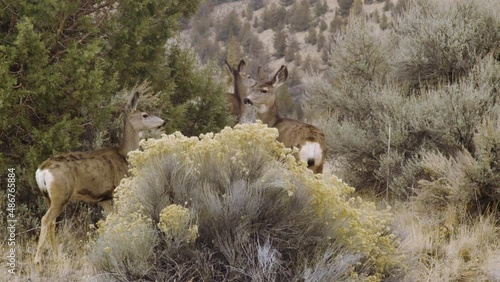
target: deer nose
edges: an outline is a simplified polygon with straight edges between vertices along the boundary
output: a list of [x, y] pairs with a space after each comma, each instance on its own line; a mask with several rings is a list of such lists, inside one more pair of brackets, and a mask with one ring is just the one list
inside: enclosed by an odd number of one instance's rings
[[253, 105], [252, 101], [250, 99], [246, 98], [243, 100], [244, 104], [249, 105]]

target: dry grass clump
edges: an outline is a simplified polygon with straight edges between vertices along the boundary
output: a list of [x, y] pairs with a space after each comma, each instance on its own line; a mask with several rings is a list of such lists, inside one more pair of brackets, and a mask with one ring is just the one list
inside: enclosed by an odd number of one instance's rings
[[296, 280], [313, 281], [378, 280], [391, 275], [389, 270], [398, 267], [393, 236], [388, 228], [390, 217], [386, 211], [378, 211], [372, 203], [349, 197], [354, 190], [336, 178], [312, 175], [303, 164], [297, 164], [290, 151], [275, 141], [277, 131], [261, 124], [247, 124], [225, 129], [221, 133], [189, 138], [178, 133], [142, 143], [143, 151], [134, 152], [130, 157], [133, 177], [124, 180], [117, 190], [116, 213], [109, 216], [99, 229], [99, 234], [91, 249], [90, 257], [97, 270], [108, 279], [123, 280], [136, 280], [187, 281], [191, 279], [206, 281], [292, 281]]
[[[39, 229], [35, 228], [29, 229], [19, 229], [16, 238], [16, 274], [10, 275], [7, 271], [7, 261], [0, 258], [0, 272], [4, 273], [3, 278], [13, 282], [22, 281], [90, 281], [94, 280], [94, 268], [85, 255], [87, 251], [87, 245], [89, 241], [89, 235], [96, 229], [91, 223], [99, 214], [97, 207], [91, 206], [87, 204], [80, 203], [66, 207], [63, 213], [66, 219], [57, 222], [57, 240], [58, 254], [54, 255], [49, 247], [47, 249], [44, 258], [41, 272], [36, 269], [34, 264], [34, 260], [37, 244], [37, 236], [32, 234], [39, 234]], [[5, 244], [0, 249], [3, 254], [7, 254], [10, 247]], [[18, 217], [18, 221], [22, 221], [22, 217]], [[34, 226], [39, 225], [38, 221]]]
[[499, 277], [498, 268], [498, 260], [500, 253], [500, 234], [494, 218], [490, 216], [482, 217], [478, 220], [471, 220], [460, 224], [452, 231], [445, 226], [443, 222], [437, 222], [426, 218], [416, 217], [410, 205], [404, 205], [396, 209], [395, 228], [401, 240], [399, 250], [405, 257], [406, 270], [399, 281], [497, 281]]

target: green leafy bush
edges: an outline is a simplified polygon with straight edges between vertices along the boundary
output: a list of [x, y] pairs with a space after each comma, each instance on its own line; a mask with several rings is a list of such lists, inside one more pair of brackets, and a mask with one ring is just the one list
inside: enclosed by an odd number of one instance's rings
[[179, 280], [203, 280], [208, 281], [233, 279], [238, 281], [267, 280], [341, 281], [346, 279], [378, 280], [389, 275], [389, 269], [397, 267], [394, 240], [387, 227], [390, 221], [388, 211], [378, 211], [373, 204], [352, 196], [353, 189], [334, 177], [312, 175], [303, 164], [297, 164], [290, 151], [276, 141], [277, 131], [261, 124], [246, 124], [223, 130], [219, 133], [188, 138], [178, 133], [142, 143], [142, 150], [131, 154], [132, 177], [123, 180], [117, 191], [116, 210], [101, 226], [90, 256], [96, 268], [105, 275], [116, 279]]

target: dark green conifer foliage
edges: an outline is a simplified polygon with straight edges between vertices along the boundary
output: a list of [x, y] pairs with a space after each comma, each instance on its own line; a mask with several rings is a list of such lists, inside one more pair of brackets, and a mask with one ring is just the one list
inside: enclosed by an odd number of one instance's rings
[[284, 6], [289, 6], [295, 3], [295, 0], [280, 0], [280, 3]]
[[216, 25], [216, 39], [219, 41], [226, 41], [232, 37], [233, 36], [238, 36], [241, 30], [242, 23], [237, 13], [233, 10], [222, 19], [220, 23]]
[[275, 50], [275, 56], [279, 58], [285, 56], [287, 45], [287, 35], [282, 25], [280, 25], [274, 35], [273, 40], [273, 46]]
[[250, 0], [249, 2], [249, 6], [255, 11], [261, 9], [263, 6], [264, 8], [264, 0]]
[[336, 13], [334, 18], [330, 23], [330, 31], [331, 33], [335, 33], [341, 30], [341, 29], [343, 25], [343, 21], [341, 17], [338, 13]]
[[287, 13], [286, 9], [282, 6], [276, 6], [274, 3], [270, 6], [265, 8], [263, 13], [262, 16], [262, 22], [261, 22], [263, 30], [272, 29], [276, 31], [279, 26], [285, 24]]
[[[119, 90], [130, 87], [147, 79], [151, 82], [153, 92], [162, 94], [158, 96], [157, 114], [169, 120], [171, 130], [180, 130], [190, 134], [197, 134], [203, 131], [221, 128], [225, 123], [224, 100], [215, 96], [223, 90], [210, 80], [209, 70], [197, 71], [188, 53], [172, 46], [168, 60], [165, 56], [167, 40], [175, 35], [179, 25], [179, 17], [192, 14], [199, 4], [199, 0], [183, 1], [164, 0], [126, 1], [34, 1], [19, 0], [3, 2], [0, 6], [0, 131], [0, 170], [5, 172], [8, 167], [16, 167], [19, 194], [17, 199], [20, 206], [30, 206], [30, 215], [39, 218], [38, 204], [42, 201], [34, 187], [34, 172], [39, 164], [49, 156], [58, 153], [79, 150], [88, 150], [107, 145], [116, 141], [116, 124], [114, 120], [122, 104], [110, 102]], [[200, 96], [200, 104], [191, 103]], [[187, 67], [182, 71], [178, 70], [181, 65]]]
[[315, 28], [314, 27], [310, 27], [308, 30], [307, 37], [306, 35], [305, 42], [314, 45], [317, 43], [317, 33]]
[[298, 32], [307, 30], [311, 24], [312, 18], [310, 6], [308, 0], [304, 0], [295, 3], [291, 9], [290, 12], [289, 22], [293, 31], [297, 31]]
[[346, 16], [349, 15], [350, 10], [353, 4], [354, 0], [338, 0], [339, 7], [340, 13], [342, 16]]
[[328, 11], [328, 3], [327, 5], [326, 1], [320, 1], [316, 3], [314, 10], [316, 17], [319, 17], [327, 13]]
[[300, 51], [300, 47], [299, 43], [295, 37], [296, 36], [290, 36], [288, 41], [287, 44], [287, 48], [285, 54], [285, 61], [288, 62], [294, 61], [296, 53]]

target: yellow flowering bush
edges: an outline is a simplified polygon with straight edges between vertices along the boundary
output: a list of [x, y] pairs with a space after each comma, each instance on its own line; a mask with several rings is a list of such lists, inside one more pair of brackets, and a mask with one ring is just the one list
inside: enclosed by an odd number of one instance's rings
[[[95, 265], [104, 270], [110, 271], [118, 275], [124, 275], [126, 273], [132, 277], [144, 277], [150, 268], [149, 259], [158, 240], [155, 230], [151, 228], [151, 221], [138, 211], [135, 211], [122, 218], [117, 214], [113, 214], [107, 217], [105, 221], [99, 221], [98, 237], [96, 241], [92, 244], [89, 256]], [[133, 267], [128, 266], [133, 265]]]
[[[352, 197], [354, 189], [334, 176], [315, 175], [292, 156], [292, 151], [276, 141], [278, 134], [276, 129], [257, 123], [229, 127], [216, 134], [210, 133], [196, 137], [186, 137], [179, 133], [164, 135], [160, 138], [141, 141], [141, 149], [130, 153], [129, 158], [132, 176], [123, 180], [115, 193], [115, 213], [111, 214], [100, 228], [93, 252], [118, 262], [126, 260], [135, 255], [126, 252], [135, 252], [134, 244], [146, 244], [144, 249], [153, 250], [151, 254], [145, 254], [141, 263], [149, 264], [147, 276], [154, 280], [176, 279], [181, 281], [188, 280], [254, 279], [261, 280], [297, 280], [315, 281], [319, 279], [340, 280], [376, 281], [386, 277], [390, 269], [398, 267], [395, 240], [389, 229], [391, 218], [389, 212], [377, 210], [374, 204]], [[97, 268], [110, 273], [117, 272], [115, 265], [135, 267], [131, 262], [106, 264], [101, 259], [96, 261]], [[136, 226], [148, 234], [145, 238], [132, 239]], [[123, 253], [116, 252], [114, 243], [123, 244]]]
[[170, 205], [163, 209], [160, 215], [160, 221], [158, 224], [158, 226], [165, 235], [167, 240], [190, 243], [195, 241], [198, 236], [198, 226], [190, 224], [192, 220], [190, 210], [179, 205]]

